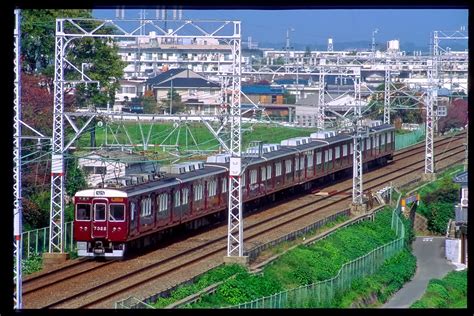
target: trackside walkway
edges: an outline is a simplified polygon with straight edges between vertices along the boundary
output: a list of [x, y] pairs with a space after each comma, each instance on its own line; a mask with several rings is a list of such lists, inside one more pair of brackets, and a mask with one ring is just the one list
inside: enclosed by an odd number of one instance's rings
[[414, 302], [422, 297], [427, 287], [429, 280], [435, 278], [442, 278], [449, 272], [455, 269], [454, 265], [448, 262], [445, 258], [445, 237], [417, 237], [413, 244], [413, 253], [417, 259], [417, 269], [415, 275], [412, 280], [406, 283], [403, 288], [398, 291], [382, 308], [409, 308]]

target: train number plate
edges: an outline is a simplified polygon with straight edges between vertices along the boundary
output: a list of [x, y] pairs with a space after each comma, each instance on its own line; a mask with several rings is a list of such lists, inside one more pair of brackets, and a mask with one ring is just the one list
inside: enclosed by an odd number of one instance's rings
[[97, 231], [106, 231], [106, 227], [102, 227], [94, 226], [94, 230]]

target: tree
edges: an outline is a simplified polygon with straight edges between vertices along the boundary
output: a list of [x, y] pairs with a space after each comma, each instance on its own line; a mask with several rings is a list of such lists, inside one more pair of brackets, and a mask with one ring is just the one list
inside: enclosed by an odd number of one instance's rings
[[143, 112], [146, 114], [150, 114], [157, 113], [157, 103], [153, 93], [151, 90], [146, 90], [142, 99], [143, 108]]
[[[95, 83], [76, 87], [76, 94], [79, 104], [83, 106], [86, 99], [91, 99], [91, 103], [100, 107], [106, 107], [108, 102], [114, 103], [115, 93], [119, 87], [117, 79], [123, 77], [123, 69], [126, 65], [117, 54], [118, 48], [111, 39], [89, 38], [72, 40], [67, 46], [67, 59], [77, 67], [81, 68], [83, 63], [90, 66], [87, 72], [89, 78], [100, 81], [100, 90]], [[52, 10], [48, 9], [32, 10], [22, 10], [22, 54], [24, 62], [24, 71], [31, 73], [40, 73], [52, 78], [54, 70], [55, 44], [55, 19], [68, 17], [75, 18], [92, 18], [92, 10]], [[67, 80], [80, 79], [80, 74], [75, 71], [69, 64], [65, 64], [64, 76]]]
[[67, 161], [66, 182], [66, 192], [69, 196], [73, 196], [77, 191], [87, 188], [87, 183], [85, 175], [83, 171], [79, 168], [77, 163], [77, 159], [72, 158]]
[[468, 108], [468, 104], [467, 100], [460, 99], [456, 99], [448, 105], [447, 110], [447, 116], [440, 118], [438, 123], [439, 131], [443, 133], [453, 128], [458, 128], [463, 127], [467, 124], [468, 120], [468, 114], [467, 110]]
[[[185, 111], [186, 105], [186, 104], [181, 101], [181, 96], [174, 89], [171, 95], [171, 89], [170, 89], [167, 94], [167, 98], [164, 100], [162, 100], [160, 107], [164, 112], [168, 112], [169, 114], [170, 104], [171, 106], [172, 115], [173, 114]], [[172, 99], [172, 103], [171, 105], [171, 101]]]

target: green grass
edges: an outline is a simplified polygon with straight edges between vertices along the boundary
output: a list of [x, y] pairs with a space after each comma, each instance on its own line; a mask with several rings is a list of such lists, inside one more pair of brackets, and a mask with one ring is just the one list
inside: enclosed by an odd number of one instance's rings
[[421, 299], [412, 304], [411, 308], [467, 308], [467, 270], [461, 271], [453, 271], [449, 273], [442, 279], [434, 279], [430, 280], [426, 291]]
[[201, 301], [190, 305], [191, 308], [209, 308], [223, 306], [230, 306], [251, 301], [258, 298], [274, 294], [281, 291], [331, 278], [335, 276], [343, 264], [366, 254], [375, 248], [395, 239], [396, 235], [391, 229], [391, 210], [385, 210], [378, 213], [374, 221], [365, 221], [337, 231], [325, 239], [308, 246], [299, 246], [283, 255], [269, 265], [265, 267], [261, 275], [255, 276], [245, 273], [239, 273], [234, 279], [224, 282], [217, 290], [215, 294], [202, 296]]
[[[142, 124], [143, 137], [146, 139], [151, 128], [149, 144], [160, 145], [158, 144], [173, 145], [178, 144], [183, 150], [187, 148], [190, 150], [218, 150], [219, 146], [218, 142], [207, 128], [201, 123], [183, 123], [176, 127], [171, 123], [154, 123], [156, 124], [146, 123]], [[242, 133], [243, 137], [242, 144], [243, 148], [247, 147], [250, 141], [255, 140], [259, 140], [265, 143], [280, 143], [281, 140], [293, 137], [308, 136], [316, 129], [285, 127], [268, 124], [242, 124]], [[133, 144], [142, 144], [142, 135], [138, 123], [127, 122], [123, 124], [110, 124], [107, 130], [107, 144], [117, 143], [111, 133], [110, 127], [116, 134], [117, 140], [122, 144], [129, 144], [127, 132]], [[105, 129], [105, 124], [101, 127], [96, 127], [96, 146], [105, 145], [106, 136]], [[77, 147], [86, 147], [90, 146], [90, 133], [86, 132], [79, 139], [77, 143]], [[149, 149], [161, 150], [156, 147], [149, 147]], [[218, 126], [213, 126], [216, 131]]]

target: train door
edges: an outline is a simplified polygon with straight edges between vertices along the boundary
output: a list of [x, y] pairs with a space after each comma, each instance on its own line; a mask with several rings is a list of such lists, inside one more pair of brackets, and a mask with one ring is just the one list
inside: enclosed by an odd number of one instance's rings
[[105, 199], [93, 199], [92, 204], [93, 202], [93, 213], [92, 230], [91, 234], [93, 238], [107, 238], [108, 234], [107, 225], [107, 215], [108, 201]]
[[137, 208], [138, 203], [134, 202], [130, 202], [130, 232], [132, 236], [138, 232], [138, 206]]

